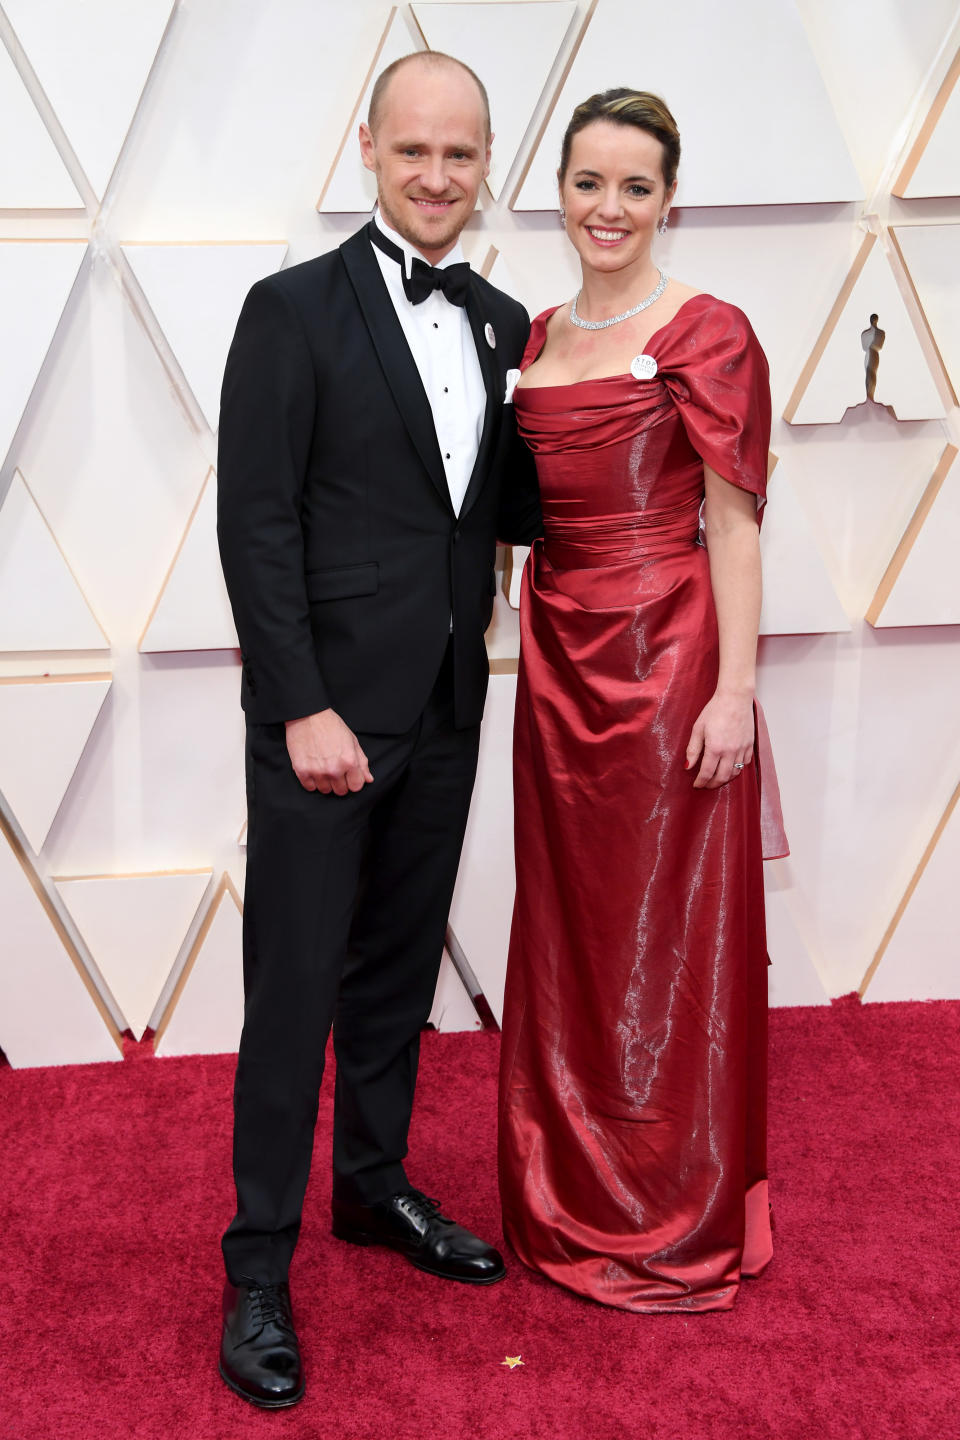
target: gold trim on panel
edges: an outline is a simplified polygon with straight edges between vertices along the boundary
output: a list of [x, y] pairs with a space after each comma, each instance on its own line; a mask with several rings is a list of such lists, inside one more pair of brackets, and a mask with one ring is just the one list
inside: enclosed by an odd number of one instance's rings
[[919, 534], [942, 487], [947, 474], [958, 453], [958, 446], [948, 442], [879, 584], [865, 615], [866, 620], [873, 626], [877, 626], [882, 612], [901, 573]]
[[492, 659], [489, 663], [489, 670], [492, 675], [509, 674], [517, 674], [519, 665], [519, 657], [505, 657]]
[[321, 213], [326, 194], [331, 184], [354, 128], [363, 98], [370, 81], [374, 77], [379, 60], [399, 7], [392, 5], [369, 67], [361, 84], [354, 106], [315, 207]]
[[960, 783], [954, 791], [909, 883], [897, 909], [864, 976], [858, 991], [860, 998], [863, 998], [875, 974], [940, 839], [960, 799]]
[[463, 948], [451, 925], [448, 924], [445, 939], [446, 954], [476, 1013], [482, 1029], [499, 1033], [501, 1028], [494, 1015], [488, 1000]]
[[544, 136], [575, 60], [578, 55], [587, 31], [598, 4], [598, 0], [590, 0], [590, 5], [578, 35], [556, 84], [553, 96], [548, 106], [513, 190], [507, 200], [508, 209], [513, 210]]
[[960, 51], [959, 49], [932, 103], [929, 113], [918, 134], [903, 166], [892, 187], [892, 194], [899, 198], [905, 198], [905, 192], [912, 178], [960, 76]]
[[17, 676], [0, 676], [0, 686], [7, 685], [52, 684], [86, 682], [112, 682], [114, 675], [110, 672], [90, 672], [88, 673], [52, 674]]
[[244, 248], [261, 247], [269, 247], [277, 245], [283, 245], [289, 248], [289, 240], [281, 238], [271, 239], [239, 240], [232, 239], [220, 240], [132, 240], [119, 242], [120, 248], [126, 250], [137, 248], [177, 248], [184, 249], [240, 247]]
[[161, 878], [180, 876], [206, 875], [212, 879], [213, 871], [210, 866], [191, 869], [166, 869], [147, 872], [120, 872], [58, 875], [49, 877], [57, 884], [93, 880], [123, 880]]
[[928, 317], [917, 287], [896, 234], [896, 229], [909, 227], [891, 227], [887, 231], [898, 258], [923, 322], [932, 347], [935, 353], [940, 370], [954, 404], [960, 403], [937, 340], [934, 329]]
[[514, 567], [514, 546], [506, 543], [503, 547], [503, 562], [502, 571], [501, 590], [509, 604]]
[[496, 245], [491, 244], [489, 247], [479, 272], [482, 278], [489, 279], [500, 252]]
[[[89, 250], [89, 240], [86, 236], [68, 237], [24, 236], [0, 236], [0, 244], [82, 245]], [[85, 207], [56, 207], [52, 209], [43, 207], [46, 214], [74, 216], [84, 212]], [[3, 213], [6, 217], [11, 214], [34, 213], [34, 206], [25, 211], [21, 206], [13, 210], [5, 209]]]
[[193, 944], [154, 1034], [152, 1044], [155, 1052], [178, 1004], [200, 952], [205, 943], [226, 894], [230, 894], [242, 917], [243, 911], [242, 901], [228, 873], [225, 870], [212, 898]]
[[207, 486], [215, 469], [211, 464], [206, 473], [196, 500], [192, 508], [185, 527], [144, 627], [138, 641], [138, 652], [145, 653], [142, 647], [162, 601], [193, 525], [206, 491]]
[[409, 11], [409, 17], [421, 39], [426, 50], [431, 51], [432, 49], [418, 17], [416, 13], [415, 4], [411, 2], [408, 7]]
[[866, 264], [872, 249], [878, 238], [875, 232], [866, 234], [844, 282], [783, 412], [783, 418], [791, 423], [809, 383], [822, 358], [838, 321]]
[[123, 1054], [123, 1038], [73, 943], [62, 921], [32, 866], [23, 847], [13, 832], [4, 815], [0, 811], [0, 837], [4, 837], [36, 895], [67, 955], [87, 991], [117, 1048]]

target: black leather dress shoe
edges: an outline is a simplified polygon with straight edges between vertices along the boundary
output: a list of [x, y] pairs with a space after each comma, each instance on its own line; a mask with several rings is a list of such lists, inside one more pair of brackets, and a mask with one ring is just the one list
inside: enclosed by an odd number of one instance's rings
[[224, 1287], [223, 1304], [224, 1328], [219, 1367], [221, 1376], [229, 1387], [244, 1398], [263, 1408], [281, 1408], [295, 1404], [304, 1395], [304, 1383], [298, 1339], [293, 1324], [288, 1283], [234, 1286], [228, 1281]]
[[333, 1201], [333, 1234], [342, 1240], [361, 1245], [384, 1245], [404, 1255], [417, 1268], [437, 1276], [475, 1284], [491, 1284], [503, 1278], [506, 1272], [503, 1260], [497, 1251], [440, 1212], [439, 1203], [416, 1190], [396, 1194], [372, 1206]]

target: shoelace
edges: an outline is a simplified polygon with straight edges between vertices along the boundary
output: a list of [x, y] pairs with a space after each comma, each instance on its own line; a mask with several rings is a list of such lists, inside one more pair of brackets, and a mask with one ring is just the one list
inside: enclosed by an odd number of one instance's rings
[[436, 1219], [446, 1223], [453, 1223], [450, 1218], [442, 1214], [439, 1200], [428, 1197], [421, 1192], [414, 1190], [403, 1196], [402, 1205], [414, 1219], [421, 1219], [426, 1222]]
[[263, 1326], [273, 1323], [284, 1330], [294, 1333], [291, 1309], [288, 1296], [279, 1285], [269, 1285], [261, 1286], [251, 1282], [248, 1287], [248, 1297], [251, 1307], [251, 1312], [254, 1323]]

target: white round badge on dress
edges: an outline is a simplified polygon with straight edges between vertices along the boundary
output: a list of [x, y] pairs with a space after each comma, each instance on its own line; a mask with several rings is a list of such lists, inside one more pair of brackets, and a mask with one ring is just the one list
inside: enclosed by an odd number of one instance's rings
[[485, 326], [484, 333], [486, 341], [490, 348], [493, 349], [496, 347], [496, 338], [494, 330], [491, 323], [487, 322]]
[[638, 380], [650, 380], [657, 374], [658, 368], [657, 362], [653, 356], [646, 354], [641, 354], [634, 357], [630, 365], [631, 374]]

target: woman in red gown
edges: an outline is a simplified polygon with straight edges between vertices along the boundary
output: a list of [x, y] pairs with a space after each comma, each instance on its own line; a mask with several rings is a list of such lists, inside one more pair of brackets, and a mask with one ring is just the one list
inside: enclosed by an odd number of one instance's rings
[[658, 97], [620, 90], [594, 97], [576, 110], [565, 138], [559, 178], [566, 233], [581, 256], [582, 288], [575, 300], [535, 319], [514, 399], [520, 429], [537, 457], [545, 526], [524, 574], [515, 744], [517, 894], [509, 960], [501, 1064], [500, 1175], [506, 1234], [523, 1262], [584, 1296], [631, 1311], [690, 1311], [729, 1309], [743, 1274], [759, 1273], [771, 1256], [765, 1161], [766, 965], [759, 786], [753, 689], [760, 592], [758, 520], [767, 474], [770, 404], [766, 359], [743, 313], [728, 303], [658, 275], [650, 245], [673, 200], [680, 146], [673, 117]]

